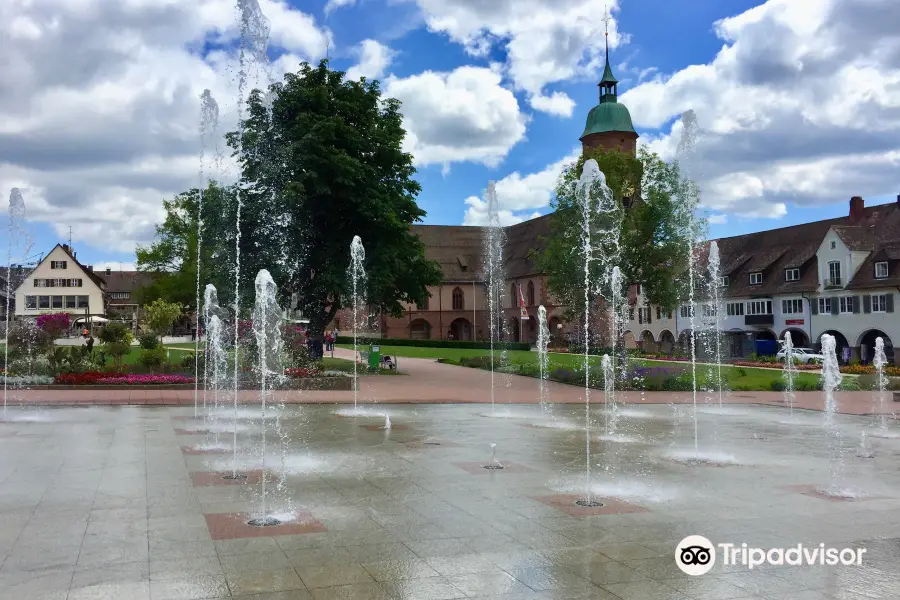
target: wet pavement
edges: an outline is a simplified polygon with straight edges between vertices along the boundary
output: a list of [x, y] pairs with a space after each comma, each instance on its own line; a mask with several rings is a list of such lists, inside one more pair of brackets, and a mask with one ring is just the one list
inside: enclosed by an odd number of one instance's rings
[[[276, 420], [266, 420], [266, 476], [261, 469], [262, 428], [251, 407], [243, 410], [235, 462], [229, 420], [194, 421], [188, 407], [98, 407], [13, 410], [0, 428], [0, 600], [185, 600], [239, 597], [256, 600], [330, 599], [577, 599], [626, 600], [751, 599], [848, 600], [900, 598], [900, 435], [881, 433], [872, 417], [837, 416], [843, 462], [837, 479], [853, 500], [833, 500], [814, 492], [830, 480], [830, 456], [821, 413], [756, 406], [703, 407], [697, 429], [703, 465], [693, 462], [694, 427], [690, 406], [631, 406], [619, 412], [615, 432], [607, 431], [610, 414], [597, 407], [592, 430], [591, 491], [600, 508], [575, 505], [586, 496], [584, 407], [556, 406], [548, 415], [535, 405], [502, 405], [494, 413], [485, 405], [375, 405], [361, 415], [334, 405], [287, 406], [280, 413], [283, 437], [276, 435]], [[721, 554], [710, 572], [694, 578], [678, 570], [675, 545], [692, 533], [714, 542], [764, 548], [815, 547], [866, 548], [862, 565], [763, 566], [724, 565]], [[245, 521], [258, 515], [262, 482], [266, 482], [268, 509], [286, 522], [274, 527], [249, 527]], [[875, 458], [855, 456], [864, 430]], [[494, 442], [502, 469], [486, 470]], [[220, 483], [234, 469], [248, 478]], [[383, 429], [385, 411], [390, 414], [391, 430]]]

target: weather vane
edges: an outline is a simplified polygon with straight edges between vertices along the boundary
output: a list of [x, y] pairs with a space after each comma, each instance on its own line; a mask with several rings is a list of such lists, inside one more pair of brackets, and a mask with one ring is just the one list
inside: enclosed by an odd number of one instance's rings
[[611, 20], [611, 16], [608, 9], [608, 5], [604, 5], [604, 16], [602, 20], [605, 26], [605, 36], [609, 37], [608, 36], [608, 25]]

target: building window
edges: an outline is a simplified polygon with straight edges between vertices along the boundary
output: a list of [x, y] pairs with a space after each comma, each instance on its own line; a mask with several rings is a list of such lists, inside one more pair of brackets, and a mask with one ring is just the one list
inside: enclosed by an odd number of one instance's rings
[[827, 314], [831, 313], [832, 307], [832, 298], [818, 298], [818, 312], [821, 314]]
[[854, 308], [855, 300], [854, 296], [839, 297], [839, 312], [842, 314], [850, 314], [855, 312]]
[[760, 300], [758, 301], [751, 301], [747, 302], [747, 315], [772, 315], [772, 300]]
[[62, 309], [63, 307], [63, 297], [61, 296], [52, 296], [52, 306], [50, 306], [54, 309]]
[[72, 287], [83, 287], [83, 280], [80, 278], [76, 278], [78, 279], [73, 279], [69, 280], [69, 286]]
[[832, 261], [828, 263], [829, 279], [828, 283], [831, 285], [841, 285], [841, 263], [838, 261]]
[[37, 309], [37, 297], [32, 295], [30, 296], [25, 296], [25, 309]]
[[836, 249], [836, 243], [835, 241], [831, 241], [830, 244], [830, 249]]
[[89, 308], [89, 297], [87, 296], [78, 296], [77, 299], [78, 304], [77, 308]]
[[463, 310], [465, 307], [464, 297], [464, 293], [461, 288], [458, 287], [453, 290], [452, 295], [452, 306], [453, 310]]
[[628, 320], [631, 321], [635, 320], [635, 312], [634, 308], [629, 308], [628, 311]]
[[651, 323], [651, 307], [638, 308], [638, 320], [639, 324], [647, 324]]
[[130, 292], [111, 292], [109, 295], [111, 299], [120, 300], [125, 300], [130, 299]]
[[75, 296], [74, 296], [68, 295], [70, 296], [65, 296], [65, 308], [76, 308], [77, 306], [77, 301]]
[[421, 303], [417, 303], [416, 306], [417, 310], [424, 311], [430, 310], [429, 309], [429, 302], [430, 296], [426, 294], [425, 298], [424, 299]]
[[535, 306], [535, 290], [533, 282], [529, 281], [527, 288], [527, 302], [528, 306]]
[[878, 313], [882, 313], [887, 312], [887, 297], [884, 293], [880, 295], [874, 295], [871, 297], [872, 307], [872, 312]]
[[666, 309], [662, 309], [661, 311], [662, 319], [671, 319], [672, 315], [671, 310]]
[[40, 279], [36, 278], [34, 281], [34, 286], [35, 288], [39, 288], [48, 287], [47, 282], [48, 280], [44, 279]]
[[880, 261], [875, 263], [875, 278], [879, 279], [888, 278], [888, 261]]
[[688, 318], [693, 316], [693, 312], [690, 306], [681, 306], [680, 309], [680, 316], [683, 318]]
[[729, 285], [729, 277], [727, 276], [721, 276], [718, 283], [719, 287], [728, 287]]
[[38, 296], [38, 309], [50, 309], [50, 296]]
[[744, 316], [744, 311], [745, 307], [743, 302], [733, 302], [726, 305], [726, 312], [727, 316]]
[[636, 284], [636, 295], [639, 296], [641, 295], [642, 291], [642, 289], [641, 284]]
[[802, 299], [790, 299], [788, 300], [782, 300], [782, 314], [803, 314], [803, 304]]
[[710, 305], [704, 304], [703, 307], [703, 317], [715, 317], [717, 313], [716, 307], [714, 305]]
[[785, 274], [785, 280], [790, 282], [791, 281], [798, 281], [800, 278], [800, 268], [792, 268], [790, 269], [786, 269]]
[[758, 285], [762, 283], [762, 272], [751, 272], [750, 275], [750, 285]]
[[51, 261], [50, 266], [51, 264], [51, 269], [66, 269], [67, 267], [67, 261]]
[[70, 281], [71, 280], [67, 279], [58, 278], [54, 280], [53, 281], [52, 287], [69, 287], [69, 283]]

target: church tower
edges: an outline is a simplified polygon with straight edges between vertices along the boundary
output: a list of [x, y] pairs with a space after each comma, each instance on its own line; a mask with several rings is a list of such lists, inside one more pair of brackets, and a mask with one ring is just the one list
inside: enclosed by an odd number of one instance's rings
[[[583, 152], [598, 147], [608, 150], [614, 149], [636, 155], [636, 144], [639, 136], [634, 129], [629, 111], [625, 106], [617, 101], [617, 81], [612, 72], [609, 61], [608, 28], [605, 32], [606, 42], [606, 63], [602, 78], [598, 85], [599, 89], [599, 104], [590, 110], [588, 115], [585, 128], [580, 138], [582, 144]], [[607, 15], [607, 27], [609, 18]]]

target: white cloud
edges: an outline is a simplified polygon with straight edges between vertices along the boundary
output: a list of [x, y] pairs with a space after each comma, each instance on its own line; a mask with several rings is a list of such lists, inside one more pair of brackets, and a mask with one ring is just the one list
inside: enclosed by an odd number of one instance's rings
[[713, 214], [708, 217], [708, 222], [711, 224], [726, 224], [728, 221], [727, 215], [723, 214]]
[[[612, 11], [618, 8], [618, 1], [582, 0], [491, 0], [415, 0], [425, 16], [429, 30], [445, 33], [453, 40], [464, 45], [466, 51], [475, 56], [486, 56], [493, 46], [502, 46], [506, 56], [504, 68], [516, 89], [525, 91], [530, 99], [545, 97], [544, 89], [547, 85], [581, 76], [591, 76], [603, 65], [604, 47], [604, 4]], [[572, 111], [561, 110], [561, 100], [550, 102], [540, 99], [530, 102], [535, 109], [557, 115], [570, 116]], [[626, 40], [618, 31], [616, 21], [611, 19], [609, 35], [610, 46], [615, 47]]]
[[[818, 0], [811, 2], [773, 0], [715, 24], [715, 31], [726, 43], [709, 64], [693, 65], [666, 76], [660, 75], [624, 93], [619, 100], [628, 106], [637, 126], [660, 128], [687, 109], [694, 109], [704, 132], [698, 145], [698, 177], [704, 192], [703, 202], [708, 208], [744, 216], [777, 218], [786, 214], [788, 204], [812, 205], [832, 203], [854, 195], [881, 196], [896, 192], [900, 152], [900, 31], [888, 24], [900, 22], [900, 4], [889, 0]], [[681, 129], [677, 121], [669, 133], [642, 141], [665, 157], [674, 156]]]
[[[0, 190], [17, 185], [25, 190], [29, 220], [48, 223], [60, 237], [67, 238], [69, 225], [73, 226], [73, 241], [105, 251], [131, 252], [135, 244], [149, 242], [162, 215], [161, 200], [198, 184], [200, 93], [208, 87], [220, 105], [219, 135], [235, 127], [235, 57], [219, 51], [200, 56], [205, 41], [233, 49], [238, 33], [233, 0], [198, 0], [186, 3], [173, 0], [32, 0], [25, 2], [0, 3], [0, 52], [7, 68], [0, 69]], [[324, 55], [332, 33], [317, 25], [313, 17], [276, 0], [258, 0], [271, 25], [271, 46], [287, 53], [270, 68], [276, 77], [303, 59], [314, 60]], [[251, 73], [249, 85], [263, 85], [258, 73]], [[207, 172], [211, 169], [211, 147], [207, 149]], [[220, 138], [220, 151], [228, 153]]]
[[446, 170], [451, 162], [472, 161], [495, 167], [505, 157], [512, 146], [525, 138], [526, 120], [520, 109], [515, 95], [501, 85], [501, 76], [492, 69], [464, 66], [447, 73], [428, 71], [405, 78], [389, 76], [385, 79], [385, 95], [401, 100], [406, 132], [405, 149], [413, 154], [417, 165], [443, 164]]
[[328, 0], [324, 8], [325, 15], [327, 15], [339, 8], [353, 6], [356, 2], [356, 0]]
[[562, 92], [553, 92], [550, 96], [540, 95], [532, 96], [529, 100], [529, 104], [536, 110], [558, 116], [569, 117], [573, 114], [575, 103], [569, 96]]
[[[547, 166], [540, 171], [523, 176], [516, 171], [499, 180], [495, 184], [501, 224], [506, 225], [514, 224], [540, 215], [539, 209], [546, 209], [550, 204], [560, 175], [564, 167], [576, 161], [581, 153], [581, 148], [575, 148], [569, 155]], [[487, 212], [487, 205], [483, 198], [472, 196], [464, 200], [467, 207], [464, 219], [464, 225], [484, 225], [488, 223]]]
[[359, 62], [347, 70], [346, 75], [348, 79], [356, 80], [363, 76], [369, 79], [377, 79], [382, 77], [386, 70], [390, 65], [396, 53], [388, 47], [372, 39], [365, 39], [358, 48]]

